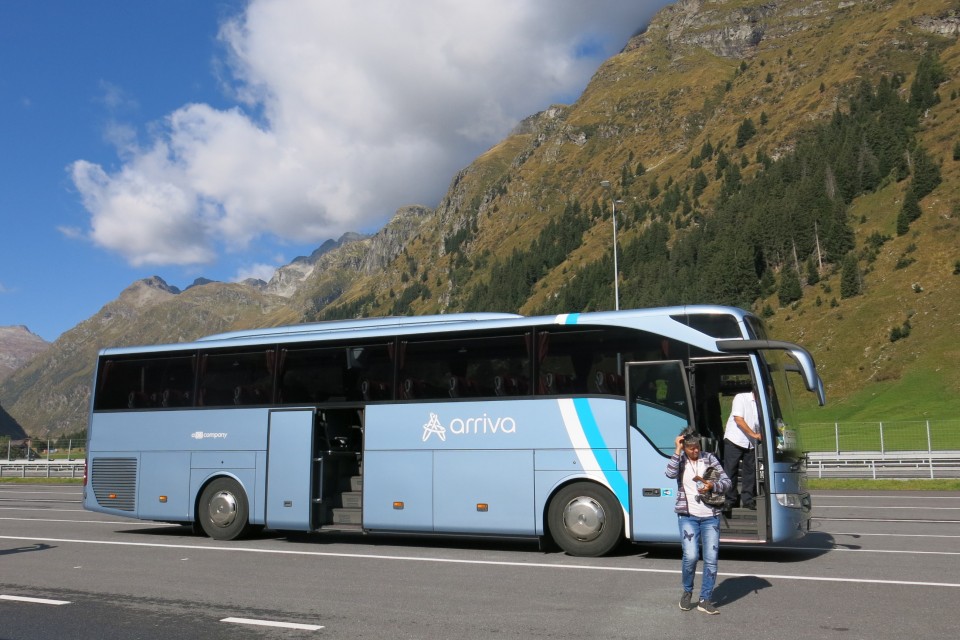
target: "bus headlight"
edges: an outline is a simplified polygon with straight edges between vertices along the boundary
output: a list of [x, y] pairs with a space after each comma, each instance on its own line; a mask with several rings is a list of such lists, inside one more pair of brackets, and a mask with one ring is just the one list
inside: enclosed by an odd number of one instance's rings
[[798, 509], [802, 508], [803, 504], [802, 496], [800, 494], [784, 493], [774, 494], [779, 504], [784, 507]]

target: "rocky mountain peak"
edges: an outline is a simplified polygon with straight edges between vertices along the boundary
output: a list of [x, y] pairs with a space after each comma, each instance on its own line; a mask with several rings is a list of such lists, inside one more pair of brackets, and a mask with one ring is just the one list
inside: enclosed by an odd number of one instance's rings
[[719, 57], [730, 58], [748, 58], [762, 40], [781, 37], [795, 29], [809, 28], [805, 20], [829, 10], [823, 2], [789, 3], [778, 0], [761, 4], [748, 5], [731, 9], [723, 0], [679, 0], [658, 13], [645, 32], [634, 37], [625, 49], [632, 50], [656, 41], [663, 41], [671, 49], [694, 47], [702, 48]]
[[31, 332], [25, 325], [0, 327], [0, 380], [4, 379], [27, 362], [46, 350], [50, 345], [39, 336]]
[[168, 284], [160, 276], [153, 276], [135, 282], [125, 289], [118, 299], [137, 308], [144, 308], [164, 301], [182, 292], [176, 287]]
[[343, 246], [363, 240], [369, 236], [354, 232], [346, 232], [337, 240], [327, 240], [308, 256], [300, 256], [296, 258], [289, 264], [278, 268], [269, 282], [265, 283], [261, 281], [247, 281], [244, 283], [259, 289], [265, 293], [282, 296], [288, 298], [296, 293], [301, 283], [313, 273], [318, 262], [322, 257]]

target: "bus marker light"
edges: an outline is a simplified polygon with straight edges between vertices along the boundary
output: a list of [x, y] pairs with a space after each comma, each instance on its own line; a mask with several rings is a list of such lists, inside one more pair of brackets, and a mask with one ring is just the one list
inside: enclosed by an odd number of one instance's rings
[[159, 502], [162, 503], [166, 503], [168, 498], [164, 495], [160, 495], [162, 496], [159, 496]]
[[117, 498], [117, 494], [113, 493], [109, 494], [108, 493], [108, 498], [111, 499], [115, 499]]
[[486, 503], [478, 503], [476, 506], [477, 511], [480, 512], [488, 512], [490, 506]]
[[396, 510], [403, 510], [404, 508], [404, 502], [400, 501], [397, 501], [393, 502], [393, 508]]

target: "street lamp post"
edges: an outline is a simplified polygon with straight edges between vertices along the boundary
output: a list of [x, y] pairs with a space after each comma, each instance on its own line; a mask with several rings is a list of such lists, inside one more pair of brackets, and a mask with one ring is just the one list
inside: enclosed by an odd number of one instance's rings
[[602, 180], [600, 183], [602, 187], [611, 192], [612, 212], [613, 242], [614, 281], [615, 306], [615, 310], [619, 311], [619, 282], [618, 261], [617, 236], [616, 205], [624, 202], [613, 197], [612, 192], [611, 183], [607, 180]]

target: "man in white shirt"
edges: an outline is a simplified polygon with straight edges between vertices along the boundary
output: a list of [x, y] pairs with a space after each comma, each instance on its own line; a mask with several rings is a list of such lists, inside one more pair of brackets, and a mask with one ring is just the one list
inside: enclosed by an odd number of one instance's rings
[[[755, 509], [756, 461], [754, 447], [761, 439], [758, 412], [754, 392], [739, 393], [734, 397], [730, 415], [725, 425], [723, 455], [723, 465], [726, 475], [732, 480], [731, 487], [727, 490], [724, 511], [729, 511], [738, 505], [737, 485], [738, 475], [741, 482], [740, 503], [744, 508]], [[742, 466], [742, 476], [738, 472], [738, 466]]]

